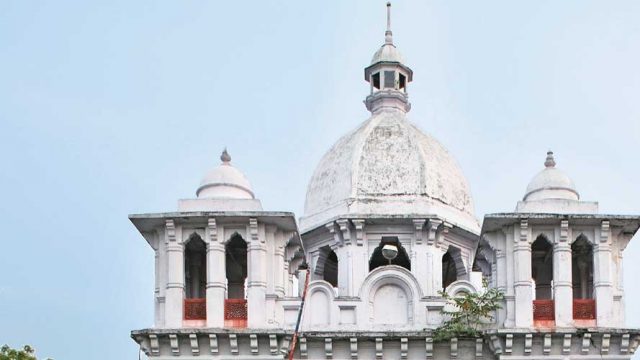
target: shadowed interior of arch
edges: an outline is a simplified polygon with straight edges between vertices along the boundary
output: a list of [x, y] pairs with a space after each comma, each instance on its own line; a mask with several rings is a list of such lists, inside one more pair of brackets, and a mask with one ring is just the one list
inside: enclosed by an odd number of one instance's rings
[[[406, 251], [399, 241], [397, 237], [382, 237], [381, 241], [379, 245], [374, 251], [371, 257], [369, 264], [369, 272], [381, 266], [390, 265], [397, 265], [403, 267], [408, 270], [411, 270], [411, 265], [410, 260]], [[396, 257], [390, 261], [384, 257], [382, 253], [382, 248], [386, 245], [393, 245], [397, 247], [398, 253]]]
[[185, 297], [189, 299], [205, 298], [206, 294], [206, 245], [202, 239], [196, 234], [192, 234], [185, 246], [184, 260], [185, 288]]
[[572, 262], [572, 273], [573, 295], [574, 299], [593, 299], [593, 248], [589, 241], [582, 235], [577, 238], [571, 246]]
[[538, 300], [553, 299], [553, 290], [552, 286], [553, 278], [553, 248], [549, 241], [542, 234], [535, 239], [531, 246], [531, 256], [532, 278], [535, 284], [535, 299]]
[[225, 248], [226, 276], [228, 284], [227, 289], [227, 299], [245, 299], [245, 280], [247, 276], [247, 245], [243, 238], [236, 233], [227, 244]]

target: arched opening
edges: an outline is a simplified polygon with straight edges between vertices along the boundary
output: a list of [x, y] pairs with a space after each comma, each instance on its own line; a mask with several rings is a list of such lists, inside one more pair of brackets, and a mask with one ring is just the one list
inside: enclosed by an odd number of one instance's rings
[[589, 320], [595, 319], [595, 302], [593, 299], [593, 292], [594, 288], [593, 283], [593, 248], [591, 244], [585, 236], [581, 235], [571, 244], [572, 258], [572, 265], [573, 303], [573, 315], [574, 319]]
[[457, 271], [455, 263], [449, 251], [447, 251], [442, 258], [442, 286], [444, 291], [447, 287], [451, 284], [457, 280]]
[[551, 321], [555, 320], [555, 306], [553, 300], [553, 290], [552, 286], [553, 280], [553, 247], [546, 237], [539, 235], [531, 246], [531, 267], [532, 279], [535, 287], [534, 294], [535, 296], [533, 305], [534, 315], [534, 320], [541, 321]]
[[553, 282], [553, 250], [552, 246], [544, 236], [539, 236], [533, 243], [531, 247], [531, 256], [532, 276], [535, 286], [535, 300], [553, 299], [552, 280]]
[[240, 235], [234, 234], [225, 247], [225, 257], [227, 285], [227, 297], [224, 308], [225, 326], [234, 327], [246, 327], [247, 323], [247, 303], [245, 299], [245, 282], [247, 275], [247, 244]]
[[206, 291], [206, 245], [202, 239], [197, 235], [192, 235], [185, 247], [185, 292], [186, 298], [204, 298]]
[[333, 250], [329, 250], [329, 252], [325, 260], [323, 272], [323, 279], [328, 282], [334, 287], [338, 287], [338, 259], [336, 254]]
[[247, 245], [240, 235], [235, 234], [227, 244], [225, 249], [226, 261], [227, 295], [227, 299], [245, 299], [245, 280], [247, 276]]
[[[376, 247], [372, 255], [369, 264], [370, 272], [378, 267], [388, 265], [397, 265], [403, 267], [408, 270], [411, 270], [411, 265], [409, 257], [406, 251], [399, 241], [397, 237], [382, 237], [381, 241], [378, 247]], [[390, 261], [382, 255], [382, 248], [386, 245], [394, 245], [398, 250], [397, 256]]]
[[184, 320], [199, 320], [206, 319], [206, 243], [196, 234], [192, 234], [185, 244], [184, 259], [185, 293], [184, 310]]
[[447, 251], [442, 258], [442, 282], [443, 290], [445, 290], [449, 285], [458, 280], [463, 280], [467, 278], [467, 270], [464, 262], [462, 256], [461, 250], [458, 248], [450, 245]]

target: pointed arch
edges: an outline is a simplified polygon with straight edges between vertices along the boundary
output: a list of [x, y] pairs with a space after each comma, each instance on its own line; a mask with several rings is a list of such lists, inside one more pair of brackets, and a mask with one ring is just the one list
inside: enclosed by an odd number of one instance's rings
[[573, 299], [593, 299], [593, 292], [594, 288], [593, 277], [594, 264], [593, 257], [593, 247], [591, 243], [584, 234], [580, 234], [572, 244], [571, 246], [572, 262], [572, 273], [573, 295]]
[[185, 242], [184, 250], [185, 297], [188, 299], [202, 299], [206, 297], [206, 244], [198, 234], [193, 232]]
[[238, 233], [234, 233], [226, 244], [225, 247], [225, 267], [227, 282], [227, 298], [232, 299], [245, 299], [245, 280], [247, 276], [247, 243]]
[[540, 234], [531, 245], [531, 267], [532, 278], [535, 284], [535, 300], [542, 300], [553, 299], [553, 291], [552, 287], [553, 277], [553, 248], [552, 244], [544, 234]]

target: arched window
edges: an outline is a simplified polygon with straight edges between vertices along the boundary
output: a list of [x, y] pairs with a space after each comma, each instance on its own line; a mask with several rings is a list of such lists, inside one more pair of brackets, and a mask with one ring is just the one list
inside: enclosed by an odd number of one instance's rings
[[226, 276], [228, 285], [227, 290], [227, 297], [230, 299], [245, 299], [245, 280], [247, 276], [247, 245], [240, 235], [235, 234], [227, 244], [225, 249], [226, 259]]
[[334, 287], [338, 287], [338, 259], [336, 254], [333, 250], [329, 250], [329, 252], [325, 260], [323, 272], [323, 279], [328, 282]]
[[185, 286], [184, 291], [183, 314], [184, 320], [206, 320], [206, 314], [206, 245], [202, 239], [194, 232], [185, 243], [184, 254], [184, 280]]
[[202, 239], [197, 235], [193, 234], [186, 243], [184, 256], [185, 258], [184, 264], [185, 268], [184, 272], [185, 276], [185, 295], [187, 299], [200, 299], [205, 298], [206, 294], [206, 245]]
[[462, 253], [460, 249], [454, 246], [450, 246], [442, 258], [442, 285], [444, 290], [452, 283], [458, 280], [468, 280], [468, 271], [462, 257]]
[[553, 291], [552, 287], [553, 277], [553, 249], [551, 244], [544, 236], [540, 235], [536, 239], [531, 246], [531, 256], [532, 278], [535, 284], [535, 300], [542, 300], [553, 299]]
[[442, 256], [442, 286], [444, 291], [449, 285], [457, 280], [457, 271], [455, 263], [451, 255], [449, 250]]
[[582, 235], [571, 245], [572, 255], [572, 273], [573, 295], [574, 299], [593, 299], [593, 248], [589, 241]]
[[[393, 265], [397, 265], [406, 268], [407, 270], [411, 270], [411, 265], [409, 257], [406, 251], [399, 241], [397, 237], [382, 237], [381, 241], [379, 245], [374, 251], [371, 257], [369, 265], [370, 271], [371, 271], [378, 267], [392, 264]], [[386, 245], [393, 245], [397, 247], [398, 251], [397, 255], [391, 262], [382, 255], [382, 248]]]

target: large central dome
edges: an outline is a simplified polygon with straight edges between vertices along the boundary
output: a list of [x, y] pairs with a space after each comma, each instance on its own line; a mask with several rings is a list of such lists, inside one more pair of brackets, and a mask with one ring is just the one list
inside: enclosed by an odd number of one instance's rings
[[472, 200], [467, 182], [456, 162], [439, 142], [422, 132], [407, 120], [406, 115], [410, 108], [407, 88], [413, 77], [413, 71], [403, 63], [403, 58], [395, 46], [390, 25], [390, 4], [387, 4], [387, 27], [384, 45], [375, 53], [371, 65], [365, 68], [365, 80], [370, 83], [371, 94], [365, 100], [366, 108], [372, 112], [372, 116], [355, 130], [341, 138], [321, 160], [308, 186], [304, 214], [301, 220], [301, 229], [305, 232], [324, 225], [338, 217], [365, 218], [393, 216], [406, 217], [436, 216], [475, 233], [479, 233], [479, 225], [474, 215]]
[[405, 111], [389, 108], [377, 112], [354, 131], [344, 136], [327, 152], [318, 165], [308, 186], [304, 215], [300, 222], [303, 231], [312, 229], [340, 216], [395, 215], [437, 215], [452, 223], [477, 232], [478, 224], [474, 214], [472, 198], [465, 178], [456, 162], [438, 141], [421, 131], [406, 119]]

